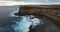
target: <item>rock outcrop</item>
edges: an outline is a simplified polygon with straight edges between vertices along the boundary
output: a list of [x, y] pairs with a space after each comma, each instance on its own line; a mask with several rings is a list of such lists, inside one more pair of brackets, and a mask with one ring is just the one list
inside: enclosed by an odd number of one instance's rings
[[40, 16], [41, 15], [46, 17], [52, 19], [55, 24], [59, 27], [60, 27], [60, 10], [59, 6], [48, 6], [50, 5], [46, 6], [42, 5], [44, 6], [40, 5], [42, 6], [34, 6], [30, 5], [32, 6], [21, 6], [19, 11], [18, 14], [19, 15], [23, 15], [27, 14], [30, 15], [28, 14], [39, 15]]

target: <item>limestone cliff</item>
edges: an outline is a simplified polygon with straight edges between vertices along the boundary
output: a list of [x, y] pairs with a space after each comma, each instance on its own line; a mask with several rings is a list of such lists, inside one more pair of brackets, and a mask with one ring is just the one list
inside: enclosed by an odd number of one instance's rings
[[18, 14], [18, 15], [31, 14], [36, 15], [40, 15], [38, 16], [42, 15], [48, 18], [52, 19], [55, 24], [60, 27], [60, 10], [59, 6], [48, 6], [50, 5], [46, 6], [42, 5], [44, 6], [40, 5], [42, 6], [37, 5], [39, 6], [34, 6], [30, 5], [32, 6], [21, 6], [19, 11]]

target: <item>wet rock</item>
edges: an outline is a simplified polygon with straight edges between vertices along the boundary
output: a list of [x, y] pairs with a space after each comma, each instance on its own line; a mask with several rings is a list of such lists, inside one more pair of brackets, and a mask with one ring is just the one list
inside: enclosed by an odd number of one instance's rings
[[58, 4], [57, 6], [53, 5], [49, 6], [50, 5], [44, 6], [45, 5], [38, 6], [40, 5], [36, 6], [31, 6], [33, 5], [29, 6], [21, 6], [19, 11], [17, 15], [30, 15], [31, 14], [36, 15], [40, 15], [38, 16], [42, 15], [47, 17], [48, 18], [52, 19], [55, 24], [59, 27], [60, 27], [60, 7], [59, 9], [60, 6]]
[[31, 27], [33, 26], [30, 26], [29, 31], [30, 32], [46, 32], [45, 29], [45, 25], [39, 25], [34, 28]]

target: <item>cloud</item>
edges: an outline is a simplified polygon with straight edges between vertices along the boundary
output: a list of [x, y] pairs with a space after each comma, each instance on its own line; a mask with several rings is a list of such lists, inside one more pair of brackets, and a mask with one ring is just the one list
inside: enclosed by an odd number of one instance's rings
[[17, 0], [0, 0], [1, 1], [19, 1]]
[[1, 1], [20, 1], [31, 2], [51, 2], [49, 3], [54, 2], [60, 2], [60, 0], [0, 0]]
[[8, 6], [19, 5], [59, 5], [60, 3], [60, 2], [51, 2], [51, 3], [47, 1], [48, 2], [32, 2], [20, 1], [0, 1], [0, 6]]

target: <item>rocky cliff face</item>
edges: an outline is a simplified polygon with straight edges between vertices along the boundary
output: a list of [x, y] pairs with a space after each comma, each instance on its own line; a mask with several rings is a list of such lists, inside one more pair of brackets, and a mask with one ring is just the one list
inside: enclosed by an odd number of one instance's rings
[[30, 14], [37, 15], [41, 16], [40, 15], [46, 16], [46, 17], [51, 19], [55, 21], [52, 21], [58, 26], [60, 27], [60, 8], [55, 6], [21, 6], [19, 11], [18, 14], [19, 15]]

